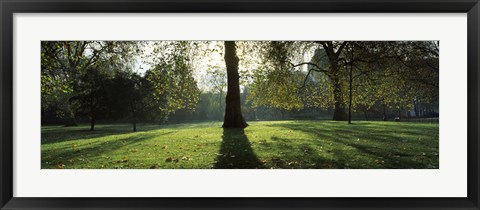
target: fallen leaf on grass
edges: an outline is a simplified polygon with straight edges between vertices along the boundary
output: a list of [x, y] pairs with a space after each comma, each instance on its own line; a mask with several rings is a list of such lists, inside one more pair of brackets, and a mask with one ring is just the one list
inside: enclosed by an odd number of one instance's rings
[[153, 165], [149, 168], [151, 169], [155, 169], [159, 168], [159, 165], [157, 164]]
[[57, 169], [64, 169], [65, 167], [65, 165], [64, 164], [60, 162], [60, 164], [59, 162], [56, 166]]
[[289, 162], [288, 165], [290, 166], [298, 164], [298, 162], [296, 161], [292, 161], [294, 162]]
[[165, 160], [167, 162], [178, 162], [178, 159], [170, 157]]
[[122, 160], [117, 161], [118, 163], [123, 162], [128, 162], [128, 160], [129, 160], [127, 156], [124, 156], [122, 159]]

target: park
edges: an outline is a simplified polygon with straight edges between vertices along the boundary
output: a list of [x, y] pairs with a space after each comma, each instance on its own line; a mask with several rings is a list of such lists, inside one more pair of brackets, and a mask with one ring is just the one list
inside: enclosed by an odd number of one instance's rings
[[439, 41], [41, 41], [41, 94], [42, 98], [41, 169], [439, 169]]

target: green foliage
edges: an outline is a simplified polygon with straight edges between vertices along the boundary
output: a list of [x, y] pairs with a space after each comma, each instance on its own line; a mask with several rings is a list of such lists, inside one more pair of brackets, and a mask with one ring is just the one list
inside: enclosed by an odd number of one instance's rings
[[[85, 97], [85, 84], [90, 82], [86, 80], [93, 79], [97, 80], [100, 78], [93, 78], [88, 69], [94, 69], [102, 71], [110, 76], [116, 71], [128, 71], [133, 62], [132, 58], [141, 52], [140, 48], [142, 42], [102, 41], [43, 41], [41, 44], [41, 76], [42, 110], [55, 109], [58, 114], [57, 117], [64, 118], [75, 118], [75, 109], [85, 105], [78, 104], [80, 98]], [[102, 77], [104, 75], [95, 74]]]
[[166, 120], [169, 114], [181, 109], [190, 110], [194, 110], [199, 100], [200, 91], [193, 76], [193, 71], [189, 52], [192, 46], [190, 42], [169, 42], [169, 45], [162, 45], [156, 50], [163, 49], [162, 56], [154, 61], [155, 66], [152, 70], [146, 73], [146, 79], [152, 84], [154, 91], [153, 98], [159, 111], [160, 111], [163, 117], [162, 118]]
[[[330, 78], [326, 73], [313, 71], [311, 73], [308, 77], [300, 71], [297, 71], [303, 76], [299, 79], [304, 81], [304, 87], [299, 90], [300, 95], [301, 93], [302, 100], [306, 107], [326, 109], [333, 107], [334, 103], [333, 90], [332, 82]], [[323, 69], [328, 69], [330, 65], [324, 50], [322, 49], [316, 49], [310, 61]], [[316, 67], [306, 66], [309, 71]]]
[[265, 51], [262, 60], [263, 65], [254, 72], [254, 79], [251, 88], [251, 93], [249, 98], [253, 103], [254, 106], [258, 106], [262, 105], [264, 106], [288, 110], [304, 108], [298, 93], [298, 82], [296, 82], [302, 78], [302, 75], [296, 74], [290, 66], [291, 61], [289, 57], [290, 53], [289, 48], [292, 42], [270, 42], [261, 49]]
[[[312, 42], [272, 42], [260, 43], [259, 53], [263, 55], [263, 65], [253, 73], [252, 93], [249, 99], [253, 101], [255, 106], [264, 106], [289, 110], [310, 107], [327, 109], [335, 107], [338, 101], [343, 108], [351, 101], [353, 111], [359, 108], [366, 110], [377, 109], [384, 106], [394, 109], [410, 109], [420, 101], [435, 104], [438, 100], [438, 42], [433, 41], [415, 42], [408, 41], [403, 42], [324, 41]], [[310, 60], [297, 59], [310, 52], [314, 52]], [[352, 91], [352, 98], [348, 95]], [[292, 65], [296, 68], [289, 69]], [[299, 91], [294, 90], [299, 87]], [[352, 84], [350, 88], [350, 79]]]
[[73, 102], [78, 104], [75, 111], [79, 114], [90, 117], [91, 119], [95, 120], [101, 117], [108, 116], [109, 112], [107, 101], [109, 100], [109, 89], [110, 81], [108, 75], [109, 72], [101, 69], [88, 68], [85, 74], [80, 77], [75, 89], [75, 96], [71, 97], [69, 102]]
[[[413, 109], [414, 101], [420, 99], [431, 102], [438, 101], [438, 53], [438, 49], [433, 49], [435, 42], [355, 42], [357, 48], [356, 53], [357, 60], [355, 64], [355, 73], [360, 76], [355, 78], [355, 85], [354, 89], [355, 95], [354, 104], [370, 108], [377, 104], [382, 104], [390, 108], [397, 109]], [[424, 63], [429, 61], [428, 65]], [[424, 52], [428, 51], [432, 53]]]
[[[107, 112], [108, 119], [123, 120], [133, 118], [133, 114], [146, 121], [166, 122], [173, 115], [182, 118], [212, 115], [212, 119], [222, 118], [224, 109], [227, 82], [223, 54], [223, 42], [218, 41], [47, 41], [41, 43], [41, 72], [42, 118], [58, 118], [64, 120], [73, 119], [78, 115], [83, 118], [90, 117], [86, 108], [92, 108], [91, 104], [99, 104], [97, 112]], [[438, 104], [439, 70], [439, 43], [435, 41], [396, 41], [392, 42], [368, 41], [236, 41], [238, 55], [240, 59], [239, 69], [242, 103], [242, 112], [251, 119], [258, 119], [257, 113], [264, 116], [282, 113], [307, 113], [311, 110], [330, 111], [334, 108], [346, 109], [351, 99], [352, 112], [360, 111], [378, 113], [385, 107], [392, 110], [409, 110], [421, 104]], [[139, 73], [133, 72], [139, 63], [146, 66], [146, 72]], [[92, 98], [92, 93], [98, 102], [92, 103], [85, 98]]]

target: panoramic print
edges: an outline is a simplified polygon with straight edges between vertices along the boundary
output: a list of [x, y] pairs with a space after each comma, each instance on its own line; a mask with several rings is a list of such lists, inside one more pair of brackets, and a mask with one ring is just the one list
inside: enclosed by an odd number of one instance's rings
[[439, 41], [245, 41], [239, 40], [199, 41], [41, 41], [41, 169], [292, 169], [439, 169]]

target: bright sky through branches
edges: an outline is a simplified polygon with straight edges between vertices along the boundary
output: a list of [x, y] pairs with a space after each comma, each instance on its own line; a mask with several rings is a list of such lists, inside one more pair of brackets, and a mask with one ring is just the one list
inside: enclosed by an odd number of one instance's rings
[[[193, 75], [197, 82], [198, 87], [203, 91], [211, 91], [211, 85], [209, 84], [210, 78], [208, 70], [212, 68], [219, 68], [225, 71], [225, 62], [223, 58], [223, 46], [222, 41], [210, 41], [210, 43], [207, 47], [209, 52], [205, 53], [202, 55], [195, 55], [193, 67], [194, 69]], [[239, 71], [243, 73], [241, 80], [245, 83], [251, 82], [245, 76], [254, 72], [259, 66], [261, 61], [259, 57], [253, 53], [243, 52], [239, 49], [237, 52], [240, 58]], [[142, 75], [148, 70], [152, 68], [151, 60], [154, 55], [154, 43], [163, 41], [147, 41], [143, 48], [143, 55], [137, 56], [135, 65], [132, 70]], [[313, 49], [312, 49], [303, 55], [303, 61], [310, 61], [313, 54]], [[302, 71], [306, 72], [309, 66], [305, 65], [301, 67]], [[218, 49], [220, 45], [222, 49]], [[217, 48], [217, 50], [211, 50]]]

